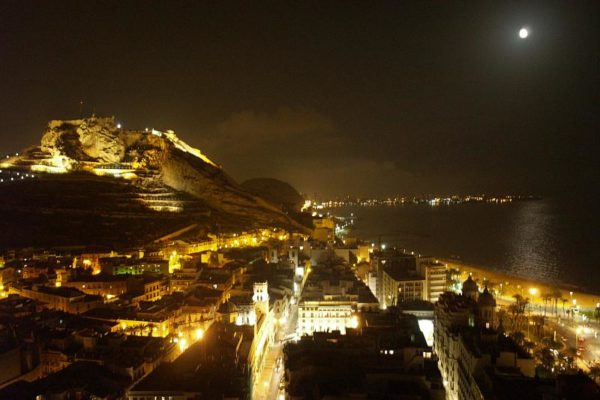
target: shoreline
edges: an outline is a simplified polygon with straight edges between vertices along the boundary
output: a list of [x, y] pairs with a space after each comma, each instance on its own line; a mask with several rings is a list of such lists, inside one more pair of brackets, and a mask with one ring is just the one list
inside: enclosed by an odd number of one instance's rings
[[[565, 299], [564, 308], [567, 309], [571, 306], [575, 305], [587, 311], [595, 310], [600, 300], [600, 293], [591, 293], [569, 285], [561, 284], [550, 284], [532, 279], [517, 276], [478, 266], [475, 266], [443, 258], [437, 258], [446, 265], [448, 269], [452, 268], [459, 269], [461, 280], [466, 280], [469, 274], [481, 285], [484, 280], [488, 280], [497, 289], [502, 283], [502, 297], [498, 300], [512, 300], [512, 296], [516, 294], [520, 294], [524, 297], [528, 297], [532, 304], [544, 306], [544, 295], [551, 294], [556, 290], [560, 291], [561, 295], [558, 303], [558, 309], [563, 310], [563, 303], [561, 299]], [[549, 300], [547, 304], [548, 309], [553, 300]]]
[[[469, 273], [481, 284], [485, 278], [499, 287], [495, 290], [498, 299], [504, 303], [514, 302], [513, 295], [519, 294], [530, 299], [532, 304], [549, 307], [554, 300], [544, 300], [545, 295], [552, 295], [559, 291], [561, 296], [558, 302], [558, 308], [566, 310], [574, 305], [585, 311], [593, 311], [600, 306], [600, 291], [588, 287], [566, 282], [551, 282], [501, 271], [491, 266], [485, 266], [470, 264], [460, 259], [449, 257], [438, 257], [434, 254], [427, 254], [446, 264], [448, 268], [455, 268], [461, 270], [461, 280], [463, 281], [467, 278]], [[344, 227], [347, 229], [346, 235], [370, 243], [375, 243], [380, 236], [369, 234], [365, 236], [357, 233], [352, 225]], [[333, 214], [337, 219], [341, 216]], [[415, 256], [420, 252], [414, 251]], [[500, 283], [503, 284], [500, 290]], [[561, 299], [566, 299], [565, 303]]]

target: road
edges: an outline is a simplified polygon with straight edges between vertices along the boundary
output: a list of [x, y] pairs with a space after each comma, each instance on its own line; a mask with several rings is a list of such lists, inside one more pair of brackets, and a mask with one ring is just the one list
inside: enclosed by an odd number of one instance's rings
[[600, 337], [599, 327], [595, 324], [587, 324], [577, 323], [569, 319], [562, 318], [560, 321], [555, 318], [549, 318], [547, 324], [549, 328], [556, 331], [558, 336], [560, 335], [566, 339], [565, 345], [569, 348], [578, 348], [582, 350], [578, 358], [584, 363], [578, 363], [578, 367], [587, 371], [590, 364], [600, 360]]
[[285, 399], [285, 394], [284, 390], [280, 390], [280, 383], [284, 373], [284, 369], [283, 356], [282, 352], [285, 341], [296, 336], [298, 317], [298, 302], [300, 298], [306, 278], [306, 275], [299, 289], [293, 297], [294, 300], [290, 306], [289, 316], [284, 326], [279, 326], [277, 330], [273, 344], [269, 347], [265, 356], [263, 369], [254, 387], [253, 394], [253, 400], [281, 400]]
[[277, 333], [273, 344], [268, 349], [263, 362], [264, 363], [262, 371], [256, 383], [253, 400], [269, 400], [284, 399], [284, 392], [279, 390], [279, 384], [283, 376], [284, 368], [282, 357], [283, 343], [285, 338], [290, 336], [296, 332], [296, 328], [298, 315], [297, 310], [297, 304], [290, 306], [290, 316], [284, 328], [280, 327]]
[[[559, 316], [555, 316], [550, 312], [546, 312], [546, 319], [545, 321], [546, 329], [551, 332], [556, 330], [557, 340], [564, 338], [565, 348], [576, 348], [581, 349], [579, 356], [576, 359], [577, 368], [581, 369], [587, 372], [591, 364], [600, 361], [600, 327], [597, 323], [589, 321], [585, 322], [580, 319], [582, 315], [576, 315], [574, 319], [563, 314], [559, 307]], [[543, 304], [537, 302], [528, 306], [528, 315], [544, 315], [543, 310]], [[499, 307], [506, 307], [515, 302], [513, 298], [506, 296], [498, 296], [497, 300]]]
[[281, 355], [282, 345], [280, 342], [276, 342], [269, 347], [263, 361], [263, 368], [260, 375], [257, 379], [253, 399], [258, 400], [266, 400], [275, 399], [277, 395], [273, 395], [273, 387], [277, 388], [278, 381], [274, 382], [283, 368], [278, 361]]

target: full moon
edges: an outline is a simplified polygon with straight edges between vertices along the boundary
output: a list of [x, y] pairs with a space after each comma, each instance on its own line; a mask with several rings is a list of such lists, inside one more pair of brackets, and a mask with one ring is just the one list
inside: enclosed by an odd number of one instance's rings
[[521, 28], [519, 32], [519, 37], [522, 39], [524, 39], [528, 37], [529, 33], [527, 29], [525, 28]]

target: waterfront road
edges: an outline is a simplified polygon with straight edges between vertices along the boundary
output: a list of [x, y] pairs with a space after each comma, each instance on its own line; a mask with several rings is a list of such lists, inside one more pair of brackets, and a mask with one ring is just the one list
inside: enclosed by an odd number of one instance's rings
[[556, 331], [557, 337], [564, 338], [563, 341], [568, 348], [578, 348], [578, 368], [582, 369], [587, 372], [590, 365], [600, 360], [600, 332], [596, 324], [579, 324], [567, 318], [560, 319], [552, 318], [548, 318], [547, 323], [548, 328]]

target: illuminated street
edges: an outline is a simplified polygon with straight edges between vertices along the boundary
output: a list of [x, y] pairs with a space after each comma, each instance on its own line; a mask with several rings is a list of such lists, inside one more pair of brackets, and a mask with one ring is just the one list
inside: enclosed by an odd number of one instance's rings
[[293, 305], [290, 310], [291, 315], [287, 322], [285, 327], [278, 330], [277, 336], [273, 345], [269, 347], [268, 351], [265, 356], [263, 363], [263, 369], [255, 385], [254, 399], [268, 400], [277, 398], [279, 391], [280, 382], [284, 372], [284, 366], [282, 356], [282, 351], [285, 338], [295, 334], [297, 321], [297, 306]]

